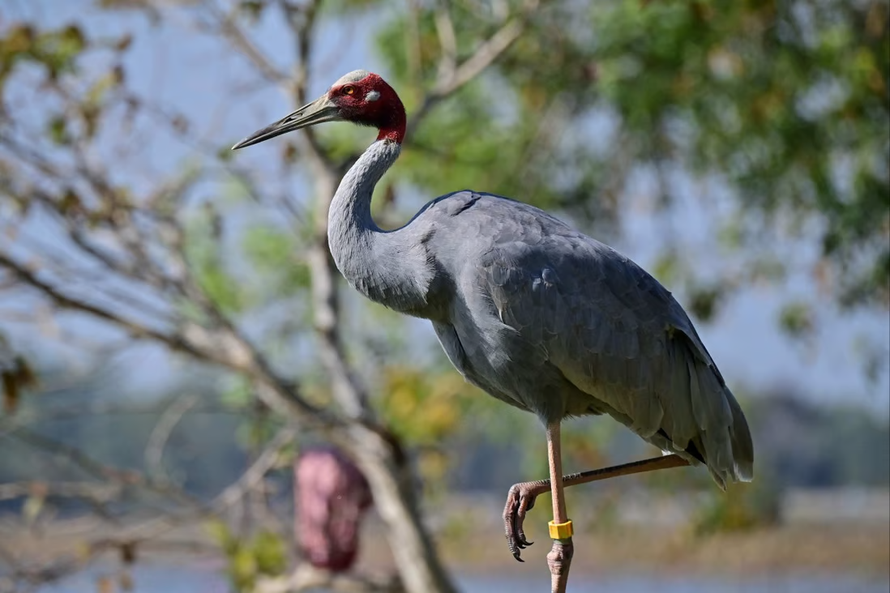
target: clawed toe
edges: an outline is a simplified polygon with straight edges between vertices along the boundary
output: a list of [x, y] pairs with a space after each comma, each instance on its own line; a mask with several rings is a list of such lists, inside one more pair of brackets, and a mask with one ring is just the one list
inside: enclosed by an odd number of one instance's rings
[[536, 497], [540, 492], [549, 488], [549, 484], [538, 482], [515, 484], [509, 491], [503, 516], [508, 547], [513, 556], [517, 561], [524, 562], [521, 557], [521, 551], [534, 543], [528, 540], [523, 530], [524, 522], [527, 511], [533, 508]]

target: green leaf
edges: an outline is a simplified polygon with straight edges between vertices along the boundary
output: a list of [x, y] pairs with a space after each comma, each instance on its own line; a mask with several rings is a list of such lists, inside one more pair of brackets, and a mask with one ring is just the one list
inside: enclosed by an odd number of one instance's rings
[[812, 334], [815, 328], [815, 320], [811, 305], [807, 303], [798, 301], [786, 304], [782, 309], [780, 313], [779, 320], [780, 326], [785, 332], [794, 337], [803, 337]]
[[47, 126], [47, 134], [52, 142], [57, 145], [63, 146], [69, 144], [71, 140], [67, 128], [67, 123], [63, 115], [56, 115], [49, 120]]
[[285, 545], [283, 539], [277, 534], [264, 530], [259, 532], [254, 536], [252, 544], [253, 552], [256, 559], [257, 568], [260, 573], [267, 575], [276, 575], [282, 573], [286, 569], [287, 563], [287, 554]]

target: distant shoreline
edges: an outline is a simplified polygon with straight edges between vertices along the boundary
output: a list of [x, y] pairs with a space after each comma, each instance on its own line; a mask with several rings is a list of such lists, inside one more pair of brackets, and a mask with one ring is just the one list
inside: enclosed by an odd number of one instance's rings
[[[816, 573], [853, 574], [890, 580], [890, 526], [885, 525], [859, 526], [851, 529], [838, 526], [783, 526], [695, 538], [681, 530], [660, 530], [624, 529], [609, 533], [576, 535], [574, 571], [601, 574], [651, 572], [682, 575], [726, 575], [755, 577], [770, 574]], [[476, 537], [460, 542], [449, 542], [441, 547], [448, 565], [462, 571], [481, 570], [538, 571], [550, 546], [543, 533], [535, 533], [538, 543], [522, 552], [526, 563], [516, 563], [498, 539], [487, 536], [485, 542]]]
[[[890, 524], [881, 523], [870, 525], [794, 525], [694, 537], [687, 530], [666, 528], [618, 527], [604, 531], [576, 534], [573, 573], [597, 575], [657, 572], [662, 575], [730, 575], [738, 577], [801, 573], [850, 574], [890, 581]], [[16, 555], [30, 563], [49, 564], [70, 558], [89, 563], [86, 552], [91, 546], [98, 552], [92, 556], [91, 562], [119, 562], [119, 555], [112, 546], [107, 552], [94, 544], [105, 540], [128, 537], [128, 525], [114, 532], [106, 527], [91, 529], [88, 522], [59, 521], [43, 524], [37, 533], [8, 518], [0, 519], [0, 537]], [[435, 538], [446, 564], [453, 572], [487, 574], [495, 571], [518, 575], [539, 573], [550, 544], [537, 524], [529, 525], [529, 537], [538, 543], [522, 552], [526, 563], [517, 563], [508, 552], [503, 536], [492, 529], [448, 537], [440, 534]], [[222, 558], [199, 522], [175, 527], [136, 547], [136, 564], [143, 560], [225, 568]], [[394, 569], [388, 546], [365, 544], [361, 549], [357, 570], [380, 574]], [[385, 541], [379, 520], [375, 518], [363, 528], [363, 542]]]

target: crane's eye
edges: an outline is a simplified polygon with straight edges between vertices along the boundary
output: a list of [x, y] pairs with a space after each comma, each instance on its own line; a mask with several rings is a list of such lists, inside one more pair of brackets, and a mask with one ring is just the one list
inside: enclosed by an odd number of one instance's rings
[[344, 94], [349, 95], [354, 95], [355, 91], [355, 88], [351, 86], [346, 86], [348, 87], [344, 87], [343, 92]]

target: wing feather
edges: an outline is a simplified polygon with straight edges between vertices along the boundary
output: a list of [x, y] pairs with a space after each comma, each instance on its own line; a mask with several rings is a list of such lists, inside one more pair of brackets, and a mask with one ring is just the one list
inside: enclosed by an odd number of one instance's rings
[[[717, 483], [752, 477], [753, 445], [743, 413], [683, 309], [666, 289], [629, 259], [534, 207], [503, 198], [466, 191], [438, 199], [418, 217], [418, 222], [436, 229], [429, 246], [442, 270], [447, 270], [453, 291], [443, 292], [441, 310], [460, 309], [468, 332], [475, 327], [490, 331], [483, 304], [489, 304], [499, 323], [517, 333], [491, 345], [487, 360], [478, 361], [490, 368], [490, 375], [479, 369], [474, 370], [483, 388], [499, 397], [535, 403], [554, 394], [508, 393], [517, 387], [515, 377], [503, 377], [504, 372], [517, 374], [540, 363], [551, 388], [553, 375], [564, 377], [571, 393], [556, 405], [537, 406], [537, 410], [561, 414], [607, 413], [659, 447], [680, 453], [692, 462], [703, 457]], [[448, 302], [456, 294], [461, 297], [464, 307]], [[536, 375], [532, 374], [525, 391], [533, 390]], [[481, 349], [482, 336], [468, 337]]]
[[730, 480], [750, 479], [753, 451], [745, 418], [683, 310], [670, 293], [636, 264], [607, 247], [581, 235], [564, 233], [546, 237], [534, 246], [501, 245], [491, 251], [481, 264], [482, 289], [488, 292], [504, 323], [514, 328], [588, 398], [591, 411], [611, 414], [644, 438], [662, 445], [666, 434], [669, 448], [694, 460], [686, 451], [692, 442], [705, 460], [714, 478], [721, 486]]

